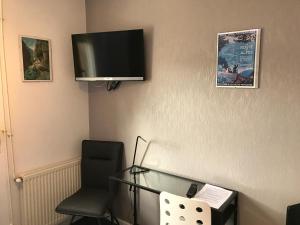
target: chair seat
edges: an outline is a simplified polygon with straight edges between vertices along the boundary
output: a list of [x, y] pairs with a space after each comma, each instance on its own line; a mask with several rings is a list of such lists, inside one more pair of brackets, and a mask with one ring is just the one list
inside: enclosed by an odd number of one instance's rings
[[72, 215], [79, 215], [89, 217], [102, 217], [104, 214], [110, 202], [110, 196], [109, 192], [105, 190], [93, 189], [80, 189], [80, 190], [64, 200], [57, 206], [56, 211], [58, 213]]

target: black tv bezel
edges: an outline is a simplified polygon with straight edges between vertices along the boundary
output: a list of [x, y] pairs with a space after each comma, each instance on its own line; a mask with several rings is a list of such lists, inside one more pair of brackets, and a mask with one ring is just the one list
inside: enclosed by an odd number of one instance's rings
[[133, 29], [129, 30], [122, 30], [112, 31], [98, 32], [86, 33], [72, 34], [72, 40], [73, 60], [74, 68], [75, 80], [78, 81], [145, 81], [145, 48], [143, 43], [143, 48], [142, 51], [144, 56], [143, 65], [143, 75], [139, 76], [128, 76], [116, 77], [101, 75], [98, 74], [93, 77], [87, 77], [77, 76], [76, 71], [76, 67], [74, 57], [74, 47], [75, 49], [74, 42], [74, 36], [83, 35], [95, 35], [107, 33], [129, 32], [134, 31], [142, 31], [143, 35], [143, 41], [144, 43], [144, 30], [142, 29]]

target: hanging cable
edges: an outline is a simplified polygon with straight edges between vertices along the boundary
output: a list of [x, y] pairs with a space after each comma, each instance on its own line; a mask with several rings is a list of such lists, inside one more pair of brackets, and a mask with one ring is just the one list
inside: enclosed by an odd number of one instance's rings
[[121, 81], [108, 81], [106, 84], [106, 90], [109, 91], [117, 89], [120, 85], [121, 83]]

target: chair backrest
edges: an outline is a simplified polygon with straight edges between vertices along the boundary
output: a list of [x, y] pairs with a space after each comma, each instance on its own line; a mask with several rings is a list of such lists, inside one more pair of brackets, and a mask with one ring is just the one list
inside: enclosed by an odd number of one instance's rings
[[81, 172], [81, 184], [82, 188], [97, 188], [102, 189], [109, 190], [109, 177], [122, 169], [123, 143], [121, 142], [100, 141], [90, 140], [84, 140], [82, 143], [82, 149]]
[[191, 199], [179, 196], [165, 192], [160, 193], [160, 225], [176, 225], [180, 224], [185, 225], [211, 225], [211, 209], [208, 204], [197, 199]]
[[287, 207], [286, 224], [287, 225], [299, 225], [300, 223], [300, 204], [295, 204], [297, 205], [292, 205]]

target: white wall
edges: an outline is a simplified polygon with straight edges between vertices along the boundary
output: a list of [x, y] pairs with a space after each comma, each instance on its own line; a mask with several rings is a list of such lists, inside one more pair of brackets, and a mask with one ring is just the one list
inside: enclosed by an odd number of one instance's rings
[[[82, 138], [89, 138], [88, 111], [88, 93], [86, 84], [75, 82], [73, 68], [71, 42], [71, 33], [85, 32], [85, 2], [82, 0], [53, 0], [49, 1], [31, 0], [4, 0], [4, 26], [5, 46], [7, 63], [8, 85], [10, 103], [16, 171], [22, 172], [52, 163], [69, 159], [80, 155], [80, 145]], [[19, 35], [35, 36], [50, 39], [52, 44], [52, 58], [53, 82], [22, 82], [19, 42]]]
[[[146, 163], [158, 168], [217, 184], [240, 191], [240, 225], [281, 225], [285, 223], [285, 211], [288, 204], [300, 202], [299, 188], [300, 126], [300, 83], [299, 68], [300, 50], [299, 37], [300, 18], [299, 20], [300, 5], [298, 0], [290, 0], [283, 2], [279, 0], [221, 0], [217, 1], [203, 0], [138, 0], [86, 0], [87, 14], [87, 29], [90, 32], [138, 28], [144, 28], [147, 54], [147, 81], [143, 83], [124, 82], [119, 89], [110, 93], [95, 85], [90, 85], [90, 130], [92, 138], [121, 140], [125, 142], [127, 163], [131, 162], [135, 138], [138, 134], [155, 141], [148, 153]], [[251, 28], [263, 28], [261, 52], [260, 88], [255, 90], [227, 89], [215, 88], [216, 33]], [[141, 225], [159, 225], [157, 198], [153, 195], [143, 193], [141, 207]], [[128, 218], [129, 210], [124, 209], [121, 217]], [[124, 208], [131, 208], [122, 202]]]

